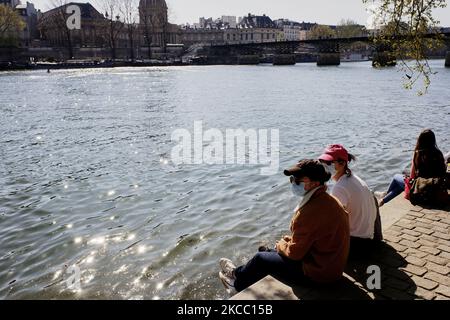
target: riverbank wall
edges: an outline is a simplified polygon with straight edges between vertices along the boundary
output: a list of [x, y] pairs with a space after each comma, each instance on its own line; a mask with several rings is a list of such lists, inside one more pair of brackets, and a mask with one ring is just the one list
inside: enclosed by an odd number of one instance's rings
[[[441, 210], [424, 208], [411, 205], [403, 196], [399, 196], [388, 204], [381, 208], [381, 218], [384, 231], [384, 241], [379, 248], [365, 258], [349, 261], [342, 280], [334, 284], [326, 286], [290, 286], [269, 276], [231, 298], [233, 300], [450, 300], [450, 294], [450, 235], [450, 207]], [[375, 287], [371, 286], [373, 277], [374, 266], [379, 270], [381, 278], [379, 286]]]

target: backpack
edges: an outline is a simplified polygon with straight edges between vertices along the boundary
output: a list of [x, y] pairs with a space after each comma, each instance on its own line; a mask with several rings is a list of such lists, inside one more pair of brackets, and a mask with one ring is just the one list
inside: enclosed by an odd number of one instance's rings
[[414, 206], [418, 205], [425, 206], [436, 206], [440, 207], [448, 204], [449, 196], [447, 190], [447, 183], [445, 177], [437, 178], [424, 178], [418, 177], [412, 181], [411, 188], [409, 194], [409, 200]]

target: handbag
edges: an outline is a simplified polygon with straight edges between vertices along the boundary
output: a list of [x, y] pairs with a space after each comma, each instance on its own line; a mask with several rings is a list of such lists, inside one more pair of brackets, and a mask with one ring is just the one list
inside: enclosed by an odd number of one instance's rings
[[405, 199], [410, 200], [410, 193], [414, 179], [413, 179], [410, 177], [406, 177], [404, 178], [405, 188]]
[[[445, 206], [448, 202], [448, 196], [445, 178], [423, 178], [419, 177], [413, 180], [410, 186], [409, 197], [410, 202], [414, 205], [437, 206]], [[405, 182], [405, 190], [407, 185]]]

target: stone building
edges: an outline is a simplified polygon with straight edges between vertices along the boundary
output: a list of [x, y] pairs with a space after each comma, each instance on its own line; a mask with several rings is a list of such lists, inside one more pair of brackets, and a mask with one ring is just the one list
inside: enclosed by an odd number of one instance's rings
[[311, 29], [313, 27], [317, 24], [313, 23], [309, 23], [292, 21], [287, 19], [279, 19], [274, 21], [278, 28], [283, 30], [284, 36], [284, 40], [289, 41], [293, 41], [306, 40]]
[[241, 18], [239, 23], [239, 27], [244, 28], [265, 28], [263, 29], [272, 28], [277, 28], [276, 24], [274, 23], [270, 17], [265, 15], [265, 14], [261, 16], [253, 15], [249, 13], [248, 15]]
[[[197, 43], [215, 45], [219, 45], [224, 44], [224, 35], [227, 30], [221, 29], [205, 29], [187, 28], [182, 31], [182, 43], [186, 46], [190, 46]], [[228, 29], [237, 31], [239, 29]]]
[[[73, 56], [94, 57], [130, 59], [139, 58], [159, 58], [166, 53], [172, 52], [174, 47], [180, 40], [180, 34], [178, 26], [168, 23], [167, 6], [165, 0], [140, 0], [139, 11], [140, 22], [132, 35], [127, 25], [118, 18], [113, 20], [107, 14], [103, 15], [91, 3], [78, 3], [72, 2], [43, 13], [37, 24], [40, 32], [41, 46], [67, 48]], [[69, 5], [77, 5], [81, 11], [81, 30], [67, 30], [66, 21], [69, 15], [64, 12]], [[149, 51], [158, 55], [149, 54]]]
[[283, 30], [278, 27], [270, 17], [264, 14], [260, 16], [249, 14], [239, 19], [237, 32], [228, 31], [226, 34], [224, 39], [226, 43], [257, 43], [276, 42], [284, 40]]
[[[41, 39], [47, 46], [65, 46], [70, 45], [74, 47], [102, 47], [106, 45], [106, 27], [107, 19], [89, 3], [71, 3], [55, 8], [43, 13], [38, 22], [38, 27]], [[81, 30], [68, 30], [66, 23], [67, 15], [65, 12], [68, 5], [76, 5], [80, 7], [81, 11]]]
[[140, 43], [142, 47], [158, 47], [165, 50], [168, 44], [175, 44], [180, 43], [180, 30], [177, 25], [169, 23], [168, 18], [168, 8], [165, 0], [140, 0], [139, 7]]
[[25, 28], [20, 32], [19, 37], [21, 47], [26, 47], [30, 46], [33, 40], [37, 39], [39, 35], [37, 27], [38, 14], [41, 14], [35, 8], [33, 4], [29, 2], [24, 3], [26, 4], [20, 4], [15, 7], [15, 9], [21, 17], [25, 23]]
[[182, 43], [186, 46], [190, 46], [196, 44], [207, 44], [211, 45], [234, 44], [257, 43], [275, 42], [284, 40], [283, 30], [277, 27], [275, 23], [267, 16], [257, 16], [249, 14], [248, 16], [239, 19], [239, 23], [233, 28], [229, 22], [235, 21], [235, 17], [228, 17], [224, 16], [216, 21], [212, 24], [207, 21], [213, 21], [211, 17], [207, 20], [200, 18], [199, 28], [195, 27], [185, 26], [182, 31]]
[[239, 29], [230, 29], [224, 30], [224, 37], [223, 39], [224, 43], [229, 44], [258, 43], [262, 43], [283, 41], [284, 37], [283, 30], [275, 28], [241, 28]]

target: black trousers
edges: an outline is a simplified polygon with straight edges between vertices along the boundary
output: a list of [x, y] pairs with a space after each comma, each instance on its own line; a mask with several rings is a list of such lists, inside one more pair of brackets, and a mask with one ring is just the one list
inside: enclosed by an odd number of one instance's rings
[[307, 280], [303, 272], [301, 261], [295, 261], [287, 258], [279, 254], [274, 250], [271, 250], [263, 252], [259, 252], [246, 264], [237, 268], [235, 271], [236, 280], [235, 281], [235, 287], [238, 292], [247, 288], [267, 276], [270, 275], [279, 280], [284, 281], [290, 284], [301, 284], [302, 282]]

